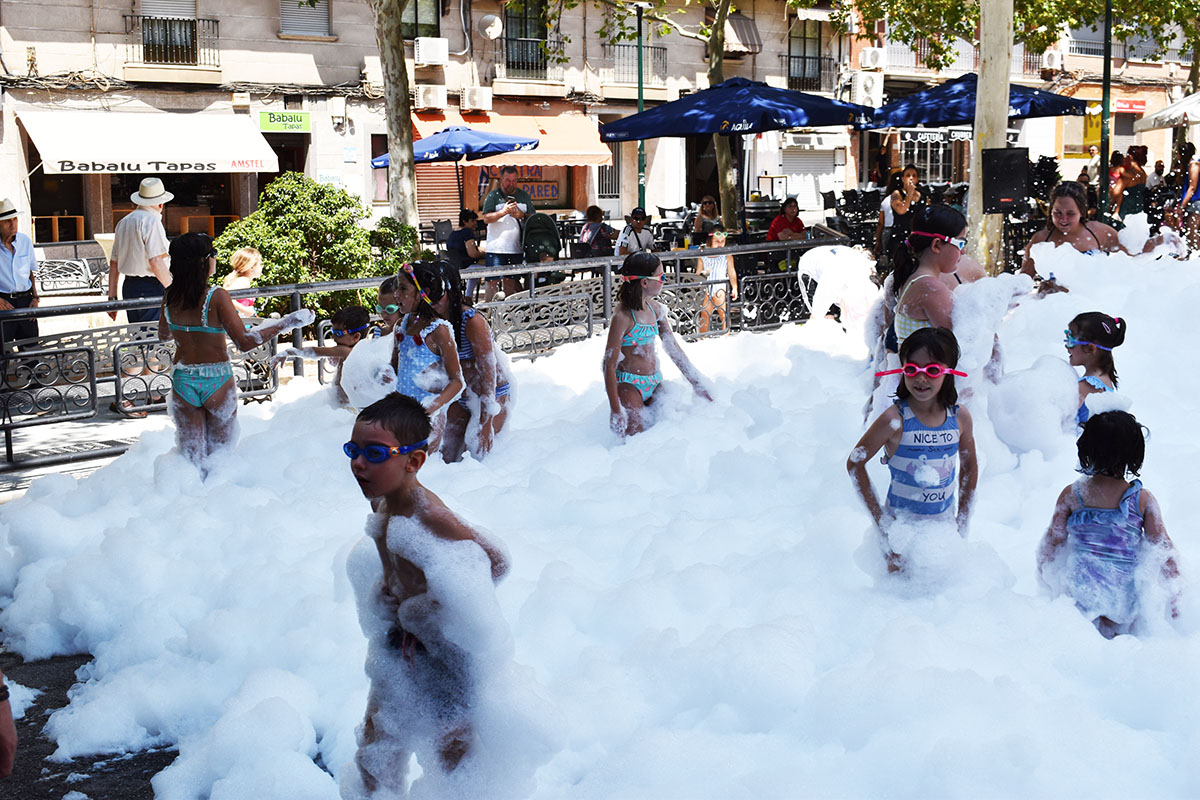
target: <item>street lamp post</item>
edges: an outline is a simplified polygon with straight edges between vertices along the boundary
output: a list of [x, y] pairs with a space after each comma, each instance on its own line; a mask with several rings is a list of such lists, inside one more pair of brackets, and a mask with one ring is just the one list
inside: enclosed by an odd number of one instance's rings
[[[637, 110], [640, 115], [644, 109], [643, 39], [642, 30], [643, 11], [651, 5], [647, 2], [635, 2], [637, 19]], [[638, 206], [645, 209], [645, 150], [644, 139], [638, 139]]]

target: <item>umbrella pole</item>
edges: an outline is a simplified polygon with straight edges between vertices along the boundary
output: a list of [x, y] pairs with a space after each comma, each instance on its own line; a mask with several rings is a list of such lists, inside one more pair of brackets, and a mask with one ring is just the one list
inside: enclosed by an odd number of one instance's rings
[[464, 205], [464, 195], [461, 168], [461, 162], [455, 161], [456, 175], [456, 180], [458, 191], [460, 212]]

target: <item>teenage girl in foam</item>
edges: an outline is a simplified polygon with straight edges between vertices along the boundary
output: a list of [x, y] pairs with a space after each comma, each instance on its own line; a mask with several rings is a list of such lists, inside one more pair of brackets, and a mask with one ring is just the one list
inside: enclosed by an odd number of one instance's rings
[[[1081, 479], [1061, 490], [1052, 520], [1037, 554], [1039, 577], [1046, 586], [1071, 596], [1080, 610], [1107, 639], [1129, 631], [1142, 612], [1134, 576], [1141, 561], [1151, 554], [1142, 543], [1160, 548], [1161, 574], [1167, 581], [1178, 577], [1174, 546], [1166, 531], [1160, 508], [1152, 494], [1136, 478], [1144, 462], [1145, 438], [1142, 426], [1126, 411], [1109, 411], [1089, 418], [1077, 443]], [[1173, 599], [1171, 613], [1177, 615], [1176, 603]]]
[[445, 295], [445, 284], [440, 268], [432, 262], [421, 261], [404, 265], [396, 277], [395, 300], [403, 316], [392, 330], [395, 342], [391, 366], [394, 371], [394, 391], [413, 397], [425, 407], [433, 423], [433, 431], [429, 440], [429, 450], [438, 451], [445, 426], [447, 407], [462, 394], [464, 384], [455, 338], [455, 326], [437, 314], [435, 304]]
[[1064, 344], [1068, 351], [1070, 365], [1084, 368], [1084, 374], [1078, 381], [1080, 403], [1077, 413], [1077, 423], [1081, 425], [1088, 420], [1090, 412], [1085, 402], [1088, 395], [1116, 391], [1119, 384], [1112, 354], [1113, 349], [1123, 343], [1127, 327], [1124, 320], [1096, 312], [1086, 312], [1076, 316], [1065, 331]]
[[383, 281], [379, 289], [376, 311], [382, 318], [384, 325], [380, 334], [385, 335], [392, 333], [401, 316], [402, 312], [396, 296], [397, 280], [395, 276], [391, 276]]
[[[442, 447], [442, 456], [447, 463], [458, 461], [468, 445], [477, 459], [485, 457], [490, 451], [494, 438], [505, 425], [510, 404], [511, 378], [506, 358], [495, 346], [492, 331], [485, 317], [470, 306], [464, 295], [462, 278], [458, 269], [448, 261], [439, 261], [436, 265], [441, 272], [445, 289], [441, 298], [434, 303], [435, 311], [454, 324], [457, 352], [466, 386], [462, 396], [448, 407], [446, 429]], [[478, 433], [475, 442], [467, 443], [467, 432], [474, 417], [478, 422]]]
[[610, 405], [610, 428], [622, 437], [638, 433], [645, 429], [644, 407], [652, 402], [655, 391], [662, 381], [654, 345], [656, 338], [661, 338], [665, 351], [699, 396], [711, 402], [712, 398], [701, 376], [683, 352], [670, 327], [665, 307], [654, 299], [661, 291], [666, 277], [661, 262], [653, 253], [643, 251], [628, 255], [617, 273], [620, 283], [603, 364], [605, 386]]
[[913, 227], [906, 239], [894, 248], [893, 289], [896, 299], [893, 321], [898, 347], [915, 331], [927, 327], [951, 328], [952, 293], [941, 280], [942, 274], [955, 273], [960, 256], [966, 245], [966, 221], [961, 213], [945, 205], [933, 205], [920, 208], [914, 214]]
[[[931, 519], [954, 513], [956, 458], [958, 462], [958, 505], [956, 519], [960, 534], [966, 537], [969, 514], [978, 475], [971, 416], [965, 407], [958, 407], [954, 376], [967, 377], [955, 368], [960, 352], [953, 332], [944, 328], [923, 328], [909, 335], [899, 349], [903, 368], [894, 371], [902, 374], [895, 404], [883, 412], [873, 423], [851, 453], [846, 466], [880, 533], [889, 571], [897, 571], [902, 567], [901, 556], [892, 549], [887, 533], [892, 519], [901, 514], [910, 519]], [[865, 465], [882, 447], [891, 475], [886, 508], [879, 504]]]
[[[1021, 271], [1036, 280], [1041, 280], [1030, 253], [1032, 246], [1042, 242], [1050, 242], [1056, 245], [1068, 244], [1077, 251], [1089, 255], [1098, 255], [1122, 250], [1117, 231], [1112, 227], [1101, 222], [1088, 220], [1088, 207], [1086, 191], [1082, 184], [1072, 181], [1064, 181], [1057, 186], [1049, 193], [1050, 211], [1045, 228], [1032, 236], [1025, 249], [1025, 254]], [[1049, 280], [1044, 280], [1040, 289], [1043, 294], [1064, 291], [1066, 287]]]

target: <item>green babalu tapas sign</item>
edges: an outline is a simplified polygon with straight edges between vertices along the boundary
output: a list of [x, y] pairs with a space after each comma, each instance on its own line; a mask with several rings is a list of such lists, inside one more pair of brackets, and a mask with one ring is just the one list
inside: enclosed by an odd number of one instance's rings
[[311, 133], [311, 116], [309, 112], [283, 111], [285, 112], [259, 111], [259, 118], [260, 130], [266, 132]]

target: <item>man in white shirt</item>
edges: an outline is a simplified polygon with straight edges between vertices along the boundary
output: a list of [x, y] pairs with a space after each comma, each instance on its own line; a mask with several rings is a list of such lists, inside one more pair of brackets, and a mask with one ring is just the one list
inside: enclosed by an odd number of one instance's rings
[[[17, 209], [9, 199], [2, 199], [0, 203], [0, 311], [38, 307], [39, 301], [35, 279], [36, 258], [31, 239], [18, 231]], [[6, 322], [0, 328], [0, 349], [8, 341], [35, 338], [39, 335], [37, 319]]]
[[644, 208], [637, 207], [632, 210], [628, 220], [629, 224], [622, 232], [616, 241], [617, 254], [623, 256], [643, 251], [653, 251], [653, 234], [649, 231], [644, 229], [648, 218]]
[[1098, 181], [1100, 173], [1100, 156], [1098, 147], [1094, 145], [1089, 147], [1089, 160], [1086, 169], [1089, 181], [1092, 185], [1098, 185]]
[[[500, 185], [486, 196], [481, 211], [481, 218], [487, 226], [487, 238], [485, 248], [485, 266], [492, 267], [520, 264], [524, 261], [521, 232], [522, 221], [533, 211], [533, 200], [518, 184], [518, 170], [512, 166], [506, 166], [501, 169]], [[501, 279], [488, 278], [484, 301], [492, 300], [502, 282], [504, 293], [510, 294], [521, 289], [519, 279], [516, 275], [506, 275]]]
[[1165, 177], [1165, 163], [1161, 160], [1156, 160], [1153, 172], [1148, 175], [1146, 183], [1147, 191], [1152, 191], [1162, 184]]
[[[121, 219], [115, 229], [113, 250], [109, 267], [109, 300], [117, 300], [118, 275], [124, 276], [121, 293], [122, 299], [161, 298], [165, 289], [171, 282], [168, 251], [169, 245], [162, 219], [164, 206], [175, 196], [166, 191], [161, 180], [155, 177], [142, 179], [138, 192], [131, 195], [131, 201], [139, 207]], [[130, 323], [157, 321], [161, 310], [157, 305], [150, 309], [131, 310], [126, 312]], [[110, 317], [115, 320], [118, 314], [110, 311]]]

